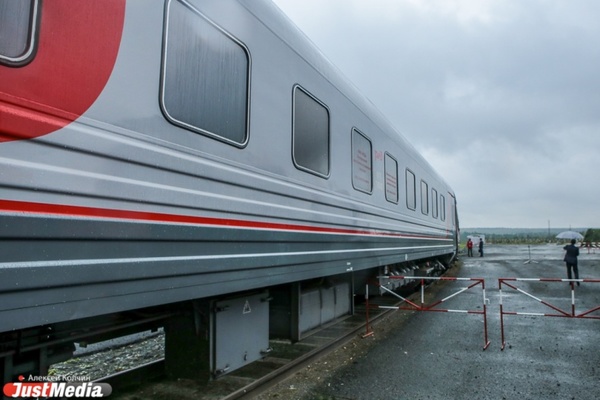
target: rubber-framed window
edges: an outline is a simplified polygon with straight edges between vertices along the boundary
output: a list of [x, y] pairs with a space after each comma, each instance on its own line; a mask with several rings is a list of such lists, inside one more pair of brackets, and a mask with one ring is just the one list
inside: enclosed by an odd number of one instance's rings
[[300, 86], [296, 85], [293, 89], [293, 109], [292, 156], [295, 166], [299, 169], [316, 175], [325, 178], [329, 178], [330, 168], [330, 120], [329, 111], [326, 105]]
[[406, 169], [405, 177], [406, 179], [406, 198], [407, 208], [411, 210], [416, 210], [416, 178], [414, 173], [408, 169]]
[[428, 183], [423, 180], [421, 180], [421, 211], [424, 215], [428, 215], [429, 213], [429, 192]]
[[250, 81], [251, 62], [249, 52], [245, 45], [240, 41], [206, 17], [185, 0], [170, 0], [166, 6], [165, 29], [161, 92], [161, 107], [165, 116], [171, 123], [238, 147], [244, 147], [248, 141]]
[[447, 220], [446, 219], [446, 202], [445, 197], [444, 195], [440, 195], [440, 219], [443, 221]]
[[431, 196], [432, 216], [433, 218], [437, 219], [439, 215], [439, 206], [438, 193], [436, 189], [432, 187], [431, 192]]
[[396, 159], [386, 152], [385, 155], [384, 168], [385, 172], [385, 196], [387, 201], [393, 203], [397, 204], [399, 199], [398, 188], [398, 163]]
[[367, 136], [355, 128], [352, 128], [352, 182], [354, 189], [368, 194], [372, 194], [372, 175], [373, 171], [372, 164], [372, 142]]
[[38, 41], [37, 37], [39, 28], [40, 0], [0, 0], [0, 64], [15, 67], [20, 67], [25, 65], [32, 61], [36, 53]]

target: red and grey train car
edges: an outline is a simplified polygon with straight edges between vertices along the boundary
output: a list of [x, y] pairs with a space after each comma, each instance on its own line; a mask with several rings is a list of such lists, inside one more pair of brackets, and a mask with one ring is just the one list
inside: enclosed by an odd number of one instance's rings
[[455, 195], [450, 187], [370, 103], [364, 99], [269, 0], [114, 0], [92, 1], [52, 0], [0, 0], [0, 332], [2, 357], [13, 366], [24, 352], [22, 337], [29, 337], [34, 349], [60, 324], [78, 327], [77, 321], [204, 299], [351, 274], [362, 277], [384, 266], [414, 265], [434, 260], [448, 263], [456, 253], [458, 228]]

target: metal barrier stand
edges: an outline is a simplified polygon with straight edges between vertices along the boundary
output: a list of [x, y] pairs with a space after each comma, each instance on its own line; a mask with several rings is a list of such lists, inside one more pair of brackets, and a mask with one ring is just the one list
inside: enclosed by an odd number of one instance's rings
[[[600, 316], [589, 316], [592, 312], [600, 310], [600, 306], [588, 310], [578, 314], [576, 313], [575, 304], [575, 283], [585, 282], [590, 283], [600, 283], [600, 279], [565, 279], [543, 278], [499, 278], [499, 287], [500, 317], [501, 337], [502, 343], [501, 350], [504, 350], [506, 343], [504, 329], [504, 315], [519, 315], [576, 318], [600, 319]], [[571, 308], [570, 312], [563, 310], [511, 284], [507, 281], [513, 282], [518, 281], [558, 282], [569, 282], [571, 287]], [[546, 313], [520, 312], [510, 311], [504, 311], [503, 302], [503, 295], [502, 288], [504, 285], [535, 300], [548, 307], [558, 312], [558, 314]]]
[[[490, 343], [488, 339], [487, 322], [487, 307], [486, 305], [488, 300], [485, 296], [485, 283], [484, 279], [478, 278], [437, 277], [392, 276], [383, 276], [379, 279], [399, 279], [420, 280], [421, 304], [419, 305], [405, 298], [384, 286], [378, 283], [377, 284], [380, 288], [400, 299], [405, 303], [409, 304], [412, 307], [390, 306], [375, 306], [378, 308], [397, 309], [418, 311], [427, 312], [448, 312], [472, 314], [482, 314], [484, 325], [484, 343], [483, 350], [487, 349]], [[425, 282], [431, 280], [462, 281], [473, 281], [474, 283], [430, 305], [425, 305]], [[483, 311], [475, 310], [449, 309], [445, 309], [433, 308], [440, 304], [480, 284], [482, 288], [482, 297]], [[369, 324], [369, 317], [368, 310], [370, 306], [368, 296], [368, 284], [367, 286], [366, 296], [367, 308], [367, 332], [364, 336], [370, 335], [373, 333], [370, 329]]]

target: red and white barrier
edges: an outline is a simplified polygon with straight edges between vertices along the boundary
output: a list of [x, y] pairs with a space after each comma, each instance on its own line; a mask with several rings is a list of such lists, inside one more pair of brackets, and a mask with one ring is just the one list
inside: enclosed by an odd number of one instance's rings
[[590, 249], [591, 251], [591, 253], [595, 253], [595, 249], [596, 249], [600, 248], [600, 243], [596, 242], [583, 242], [580, 247], [581, 248], [587, 248], [587, 254], [590, 254]]
[[[499, 284], [500, 318], [502, 344], [501, 349], [504, 350], [506, 344], [504, 330], [504, 315], [517, 315], [540, 316], [554, 317], [577, 318], [600, 319], [600, 316], [590, 315], [594, 311], [600, 310], [600, 306], [578, 313], [576, 312], [575, 299], [575, 283], [583, 282], [592, 283], [600, 283], [600, 279], [565, 279], [543, 278], [501, 278], [498, 280]], [[571, 286], [571, 311], [566, 311], [523, 290], [508, 282], [515, 282], [518, 281], [556, 282], [569, 282]], [[545, 313], [506, 311], [504, 310], [502, 289], [503, 285], [527, 296], [537, 301], [547, 307], [558, 313]]]
[[[488, 300], [485, 295], [485, 284], [484, 279], [476, 278], [438, 277], [391, 276], [380, 276], [380, 281], [387, 279], [399, 279], [420, 280], [421, 304], [417, 304], [403, 297], [381, 284], [378, 284], [380, 288], [400, 299], [411, 307], [401, 306], [380, 306], [376, 305], [372, 307], [381, 308], [408, 310], [428, 312], [443, 312], [473, 314], [482, 314], [484, 325], [484, 345], [483, 350], [487, 349], [490, 343], [488, 339], [487, 328], [487, 305]], [[460, 281], [473, 281], [473, 283], [444, 298], [429, 305], [425, 305], [425, 281], [431, 280]], [[434, 308], [439, 305], [456, 296], [480, 285], [482, 289], [482, 310], [446, 309]], [[366, 297], [367, 310], [366, 314], [367, 322], [366, 324], [367, 332], [364, 336], [373, 334], [369, 325], [369, 313], [368, 311], [371, 306], [369, 303], [368, 286], [367, 284]]]

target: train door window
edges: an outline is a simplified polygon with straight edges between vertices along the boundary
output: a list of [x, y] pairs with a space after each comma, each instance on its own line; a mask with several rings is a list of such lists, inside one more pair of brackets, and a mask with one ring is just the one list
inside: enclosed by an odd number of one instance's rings
[[446, 203], [444, 195], [440, 195], [440, 219], [443, 221], [445, 221], [446, 217]]
[[357, 130], [353, 128], [352, 133], [352, 184], [355, 189], [367, 193], [372, 193], [372, 143], [367, 137]]
[[39, 7], [40, 2], [37, 0], [0, 0], [0, 64], [15, 66], [21, 66], [26, 64], [31, 61], [35, 52], [38, 23]]
[[450, 209], [452, 226], [457, 226], [456, 206], [456, 200], [454, 196], [449, 192], [448, 191], [449, 199], [450, 203], [449, 204]]
[[438, 193], [436, 189], [432, 188], [431, 190], [432, 204], [431, 203], [432, 209], [432, 214], [433, 218], [438, 218], [439, 209], [438, 206], [439, 206], [438, 199]]
[[248, 50], [241, 42], [210, 21], [186, 2], [171, 0], [168, 4], [166, 20], [161, 93], [161, 107], [167, 119], [174, 124], [198, 133], [203, 134], [242, 148], [247, 142], [248, 135], [250, 58]]
[[325, 178], [329, 176], [330, 164], [330, 143], [329, 112], [326, 106], [300, 87], [295, 85], [293, 100], [293, 130], [292, 151], [294, 164], [298, 168]]
[[384, 166], [385, 172], [385, 192], [386, 200], [393, 203], [398, 203], [398, 163], [390, 154], [386, 153], [385, 156]]
[[428, 215], [429, 213], [429, 206], [428, 189], [428, 185], [425, 181], [421, 180], [421, 210], [423, 214]]
[[456, 197], [455, 197], [450, 193], [448, 193], [450, 200], [450, 216], [452, 219], [452, 225], [458, 227], [458, 221], [456, 217]]
[[415, 176], [413, 172], [407, 169], [406, 172], [406, 195], [407, 207], [412, 210], [416, 210], [416, 180]]

